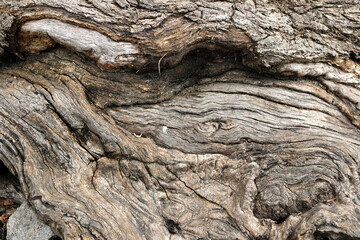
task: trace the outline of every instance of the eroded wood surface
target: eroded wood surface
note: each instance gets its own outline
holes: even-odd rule
[[[359,67],[356,59],[359,51],[359,9],[357,1],[325,1],[321,3],[293,1],[231,1],[2,1],[0,14],[4,20],[0,26],[0,47],[6,50],[0,67],[0,159],[19,180],[25,197],[40,216],[62,239],[324,239],[360,239],[359,185],[360,135],[359,129],[360,89]],[[10,52],[22,58],[9,57]]]

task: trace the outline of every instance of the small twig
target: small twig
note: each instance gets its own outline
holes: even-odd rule
[[[161,68],[160,67],[162,59],[168,54],[166,52],[160,59],[158,62],[158,69],[159,77],[161,74]]]
[[[331,202],[337,199],[336,197],[328,200],[327,201],[327,202]]]

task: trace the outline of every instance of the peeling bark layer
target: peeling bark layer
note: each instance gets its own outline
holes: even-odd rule
[[[23,194],[42,219],[64,239],[360,239],[359,203],[360,117],[360,69],[356,59],[359,51],[359,8],[356,1],[315,3],[303,1],[246,1],[240,2],[178,1],[7,1],[2,3],[1,17],[7,15],[8,23],[0,25],[0,46],[24,59],[19,60],[3,57],[0,70],[0,159],[19,180]]]

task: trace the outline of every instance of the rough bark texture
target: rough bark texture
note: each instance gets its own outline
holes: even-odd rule
[[[358,1],[252,0],[239,1],[141,0],[36,0],[28,1],[2,0],[0,4],[0,53],[2,57],[0,71],[0,159],[19,181],[23,194],[45,223],[49,224],[54,232],[64,239],[354,239],[360,238],[359,162],[360,158],[360,69],[357,59],[360,49],[360,10]]]

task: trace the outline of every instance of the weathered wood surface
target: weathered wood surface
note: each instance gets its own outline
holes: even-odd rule
[[[360,8],[357,1],[154,1],[145,0],[83,1],[4,1],[0,2],[0,53],[2,57],[0,71],[0,159],[19,180],[23,194],[40,216],[62,239],[325,239],[360,239],[359,165],[360,155],[360,69],[358,64]]]

